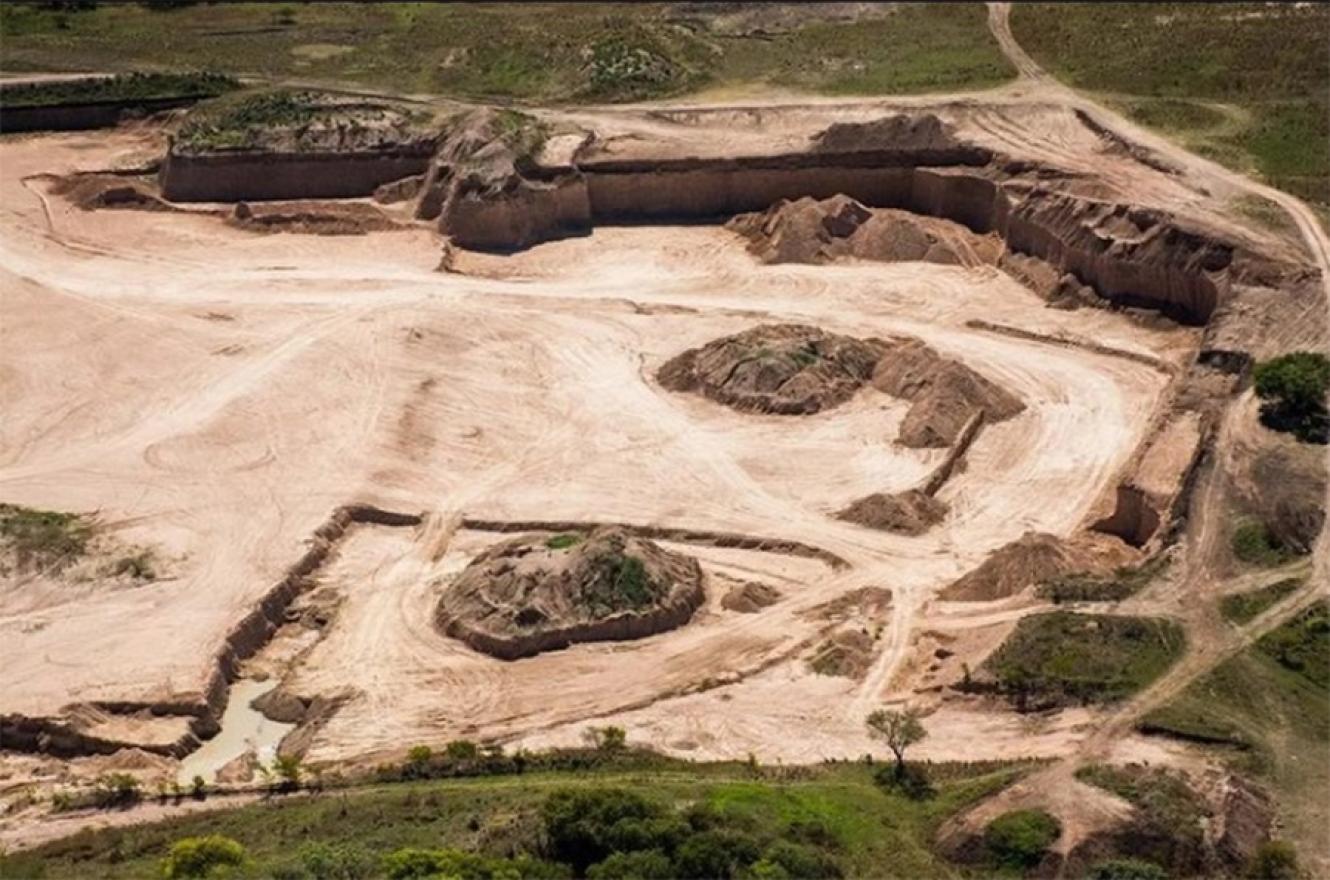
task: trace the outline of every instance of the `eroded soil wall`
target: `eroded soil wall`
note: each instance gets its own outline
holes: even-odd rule
[[[280,200],[315,198],[357,198],[370,196],[382,184],[423,173],[428,169],[432,153],[423,151],[325,154],[309,153],[290,154],[268,153],[192,155],[168,153],[161,170],[160,181],[164,197],[171,201],[192,202],[214,202]]]

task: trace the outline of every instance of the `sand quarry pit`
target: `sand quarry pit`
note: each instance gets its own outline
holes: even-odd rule
[[[0,390],[0,501],[45,509],[90,512],[119,539],[170,558],[170,577],[124,589],[7,579],[0,594],[0,705],[10,783],[50,780],[95,753],[145,747],[167,776],[215,730],[235,679],[279,680],[259,708],[292,729],[280,747],[318,765],[361,767],[460,737],[532,746],[576,743],[587,724],[621,723],[632,740],[681,755],[806,761],[863,754],[865,712],[885,702],[922,699],[933,711],[920,757],[969,759],[1067,754],[1094,725],[1090,708],[1032,719],[945,689],[1038,604],[1028,579],[1003,571],[1000,588],[941,592],[1027,533],[1066,543],[1091,531],[1096,553],[1049,549],[1056,562],[1132,561],[1162,540],[1201,432],[1175,457],[1174,478],[1148,471],[1153,525],[1116,509],[1174,408],[1205,397],[1179,393],[1216,328],[1222,302],[1216,253],[1303,259],[1292,245],[1214,212],[1224,188],[1198,171],[1169,175],[1112,151],[1068,109],[1007,98],[993,105],[866,102],[752,109],[688,108],[547,114],[578,133],[550,138],[533,177],[508,160],[470,168],[465,187],[429,169],[371,209],[368,192],[330,221],[309,192],[293,203],[169,202],[137,186],[71,202],[55,177],[142,170],[166,150],[165,132],[147,123],[117,130],[0,139]],[[534,650],[478,650],[480,607],[520,581],[514,548],[554,557],[567,534],[639,548],[649,577],[670,571],[671,619],[582,639],[560,632]],[[547,596],[504,626],[536,627],[569,610]],[[1119,239],[1111,255],[1083,253],[1085,229]],[[979,189],[1010,204],[991,217],[962,195]],[[746,368],[725,361],[725,339],[756,345]],[[1167,231],[1215,215],[1202,243]],[[706,204],[702,194],[727,172],[729,203]],[[1048,307],[1074,281],[1082,308]],[[875,120],[926,113],[933,122],[911,126]],[[1208,386],[1230,394],[1233,378],[1217,369]],[[547,566],[521,590],[557,581]],[[471,161],[458,143],[440,155]],[[209,182],[196,160],[190,186]]]

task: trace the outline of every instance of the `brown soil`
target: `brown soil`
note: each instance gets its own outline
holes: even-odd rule
[[[877,339],[861,340],[826,332],[806,324],[762,325],[735,335],[716,340],[700,348],[688,350],[665,363],[657,373],[657,379],[667,390],[699,393],[739,410],[781,414],[808,414],[831,408],[848,400],[871,377],[886,344]]]
[[[1102,571],[1122,562],[1129,553],[1124,545],[1110,539],[1092,543],[1090,539],[1065,541],[1047,533],[1027,532],[1018,539],[997,550],[980,565],[940,592],[940,598],[952,601],[991,601],[1015,595],[1024,589],[1064,574],[1081,571]]]
[[[372,205],[353,202],[334,203],[328,202],[292,202],[269,205],[255,205],[245,202],[238,202],[226,221],[232,226],[254,232],[273,233],[282,232],[327,235],[361,235],[378,231],[390,231],[403,227]]]
[[[871,636],[860,630],[847,630],[835,634],[819,645],[808,661],[809,668],[819,674],[861,680],[872,665],[875,642]]]
[[[517,659],[579,642],[636,639],[686,624],[704,599],[703,574],[696,559],[666,550],[621,528],[607,527],[592,532],[573,546],[560,547],[545,536],[527,536],[507,541],[477,556],[445,592],[437,607],[436,620],[441,630],[481,651],[505,659]]]
[[[918,489],[912,489],[895,493],[875,493],[857,500],[836,515],[840,519],[877,529],[912,536],[921,535],[945,518],[949,509],[946,504]]]
[[[883,262],[922,261],[943,264],[973,266],[997,263],[1004,246],[996,235],[979,236],[955,222],[895,209],[871,209],[843,194],[820,200],[809,197],[779,201],[765,211],[738,215],[727,226],[747,239],[749,251],[765,263],[824,263],[844,257]]]
[[[51,188],[52,193],[65,198],[82,210],[92,210],[114,208],[148,210],[173,210],[157,193],[153,185],[137,178],[110,174],[75,174],[59,178]]]
[[[722,608],[741,613],[755,613],[778,602],[781,597],[780,592],[768,584],[752,581],[748,581],[734,586],[725,594],[721,601]]]
[[[896,343],[878,363],[872,378],[872,386],[893,396],[914,401],[901,426],[898,442],[909,447],[944,447],[953,444],[969,420],[976,412],[982,412],[986,423],[1002,422],[1021,413],[1026,407],[1015,395],[961,363],[944,357],[919,340],[907,339]]]

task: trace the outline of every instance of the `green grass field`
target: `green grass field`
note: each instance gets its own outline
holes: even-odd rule
[[[1114,3],[1016,4],[1011,15],[1014,37],[1038,61],[1064,82],[1086,91],[1100,93],[1137,121],[1174,137],[1194,151],[1240,170],[1257,172],[1270,183],[1322,206],[1330,205],[1330,105],[1325,88],[1330,67],[1330,6],[1315,4]]]
[[[230,73],[373,86],[400,92],[551,103],[635,100],[680,94],[706,87],[759,83],[833,94],[879,94],[977,88],[997,85],[1014,75],[988,32],[982,4],[929,6],[906,3],[882,19],[844,23],[814,22],[769,33],[713,32],[704,12],[683,12],[676,4],[625,4],[207,3],[162,12],[137,4],[101,4],[87,11],[58,12],[37,4],[5,4],[0,11],[5,48],[0,65],[6,71],[53,70],[209,69]]]
[[[795,842],[843,875],[853,877],[941,878],[962,876],[960,870],[939,859],[931,848],[933,832],[944,819],[1011,782],[1022,773],[1020,767],[940,765],[929,768],[936,793],[919,801],[886,791],[874,781],[875,767],[852,764],[756,771],[743,764],[656,763],[654,769],[532,773],[516,776],[400,783],[310,797],[290,796],[251,806],[131,828],[88,832],[0,861],[0,876],[55,878],[137,878],[161,875],[160,864],[173,842],[186,837],[220,834],[240,842],[250,863],[240,877],[314,877],[301,865],[310,848],[353,841],[362,857],[377,865],[384,855],[404,847],[453,848],[500,858],[527,853],[546,860],[554,855],[542,838],[542,810],[554,792],[571,789],[583,792],[612,788],[635,792],[680,817],[701,810],[718,820],[723,830],[740,832],[769,851],[776,842]]]

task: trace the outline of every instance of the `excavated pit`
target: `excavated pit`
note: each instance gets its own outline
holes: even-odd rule
[[[571,533],[520,537],[502,543],[476,557],[443,594],[436,610],[436,624],[445,635],[462,640],[477,650],[505,660],[514,660],[584,642],[638,639],[684,625],[705,600],[702,571],[696,559],[667,550],[622,528],[602,527],[587,534]]]

